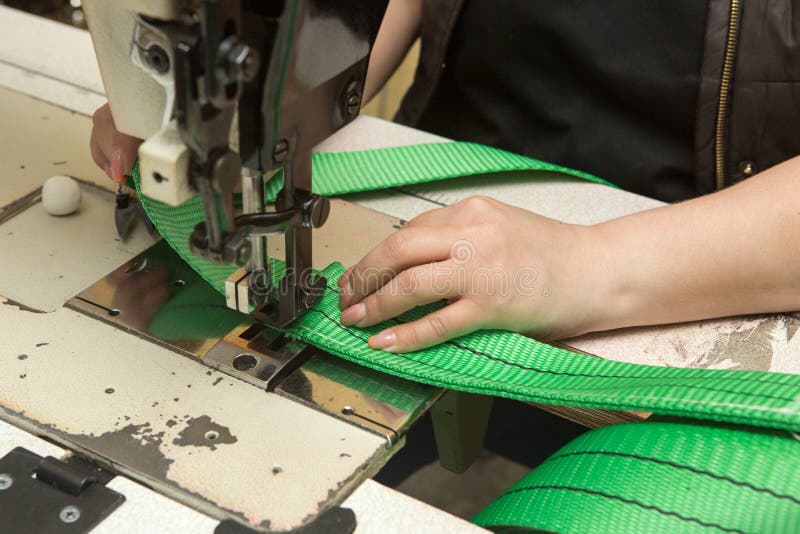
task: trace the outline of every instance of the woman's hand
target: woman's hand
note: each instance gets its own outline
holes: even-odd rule
[[[604,296],[608,290],[604,273],[605,265],[599,238],[591,227],[566,224],[483,197],[473,197],[457,204],[422,214],[387,239],[340,278],[342,325],[366,327],[399,315],[417,306],[447,299],[448,305],[414,322],[394,326],[370,338],[370,347],[393,352],[406,352],[430,346],[478,329],[496,328],[526,333],[545,338],[562,338],[602,327],[609,315]]]
[[[133,164],[136,159],[138,148],[142,140],[122,133],[117,130],[108,104],[106,103],[95,111],[93,118],[93,125],[90,144],[92,157],[97,165],[104,170],[111,179],[119,183],[125,183],[125,174],[130,174]]]
[[[540,338],[563,338],[594,330],[670,323],[744,314],[782,312],[800,309],[800,264],[796,253],[800,235],[800,212],[796,194],[800,187],[800,156],[725,190],[692,200],[637,213],[591,226],[575,226],[552,220],[480,196],[419,216],[372,251],[340,279],[343,325],[369,326],[420,305],[448,298],[450,304],[417,321],[392,327],[370,338],[370,346],[393,352],[403,352],[425,347],[480,328],[500,328],[531,334]]]

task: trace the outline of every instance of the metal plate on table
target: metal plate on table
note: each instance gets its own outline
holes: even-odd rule
[[[395,444],[416,419],[426,412],[442,393],[440,389],[400,379],[344,361],[282,334],[226,307],[224,298],[194,271],[163,240],[113,271],[69,301],[67,306],[166,347],[251,384],[293,400],[384,437],[389,445]]]
[[[78,294],[68,302],[67,306],[189,356],[201,357],[224,336],[233,329],[243,325],[249,326],[252,322],[248,317],[226,307],[224,297],[218,293],[172,250],[166,240],[162,240]]]
[[[391,445],[406,433],[408,428],[436,402],[442,393],[442,389],[394,377],[340,359],[319,351],[306,362],[282,381],[276,388],[276,393],[384,436]]]

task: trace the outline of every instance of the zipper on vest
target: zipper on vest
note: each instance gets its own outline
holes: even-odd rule
[[[725,185],[725,145],[726,121],[728,113],[730,92],[733,74],[740,22],[741,8],[741,0],[730,0],[730,15],[719,92],[715,133],[715,167],[716,189],[720,191]]]

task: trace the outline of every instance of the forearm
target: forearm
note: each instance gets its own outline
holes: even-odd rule
[[[390,0],[371,55],[365,86],[365,100],[368,101],[377,94],[392,74],[400,64],[419,33],[420,24],[422,13],[422,0]]]
[[[598,289],[606,308],[594,329],[604,329],[638,325],[666,323],[751,313],[790,311],[800,309],[800,168],[800,158],[794,158],[724,191],[689,201],[627,216],[591,227],[603,261],[595,262],[593,275],[598,276]]]

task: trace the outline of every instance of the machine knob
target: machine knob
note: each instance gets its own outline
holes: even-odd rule
[[[313,228],[319,228],[326,222],[330,213],[330,203],[328,198],[319,196],[312,196],[304,205],[304,224]]]

